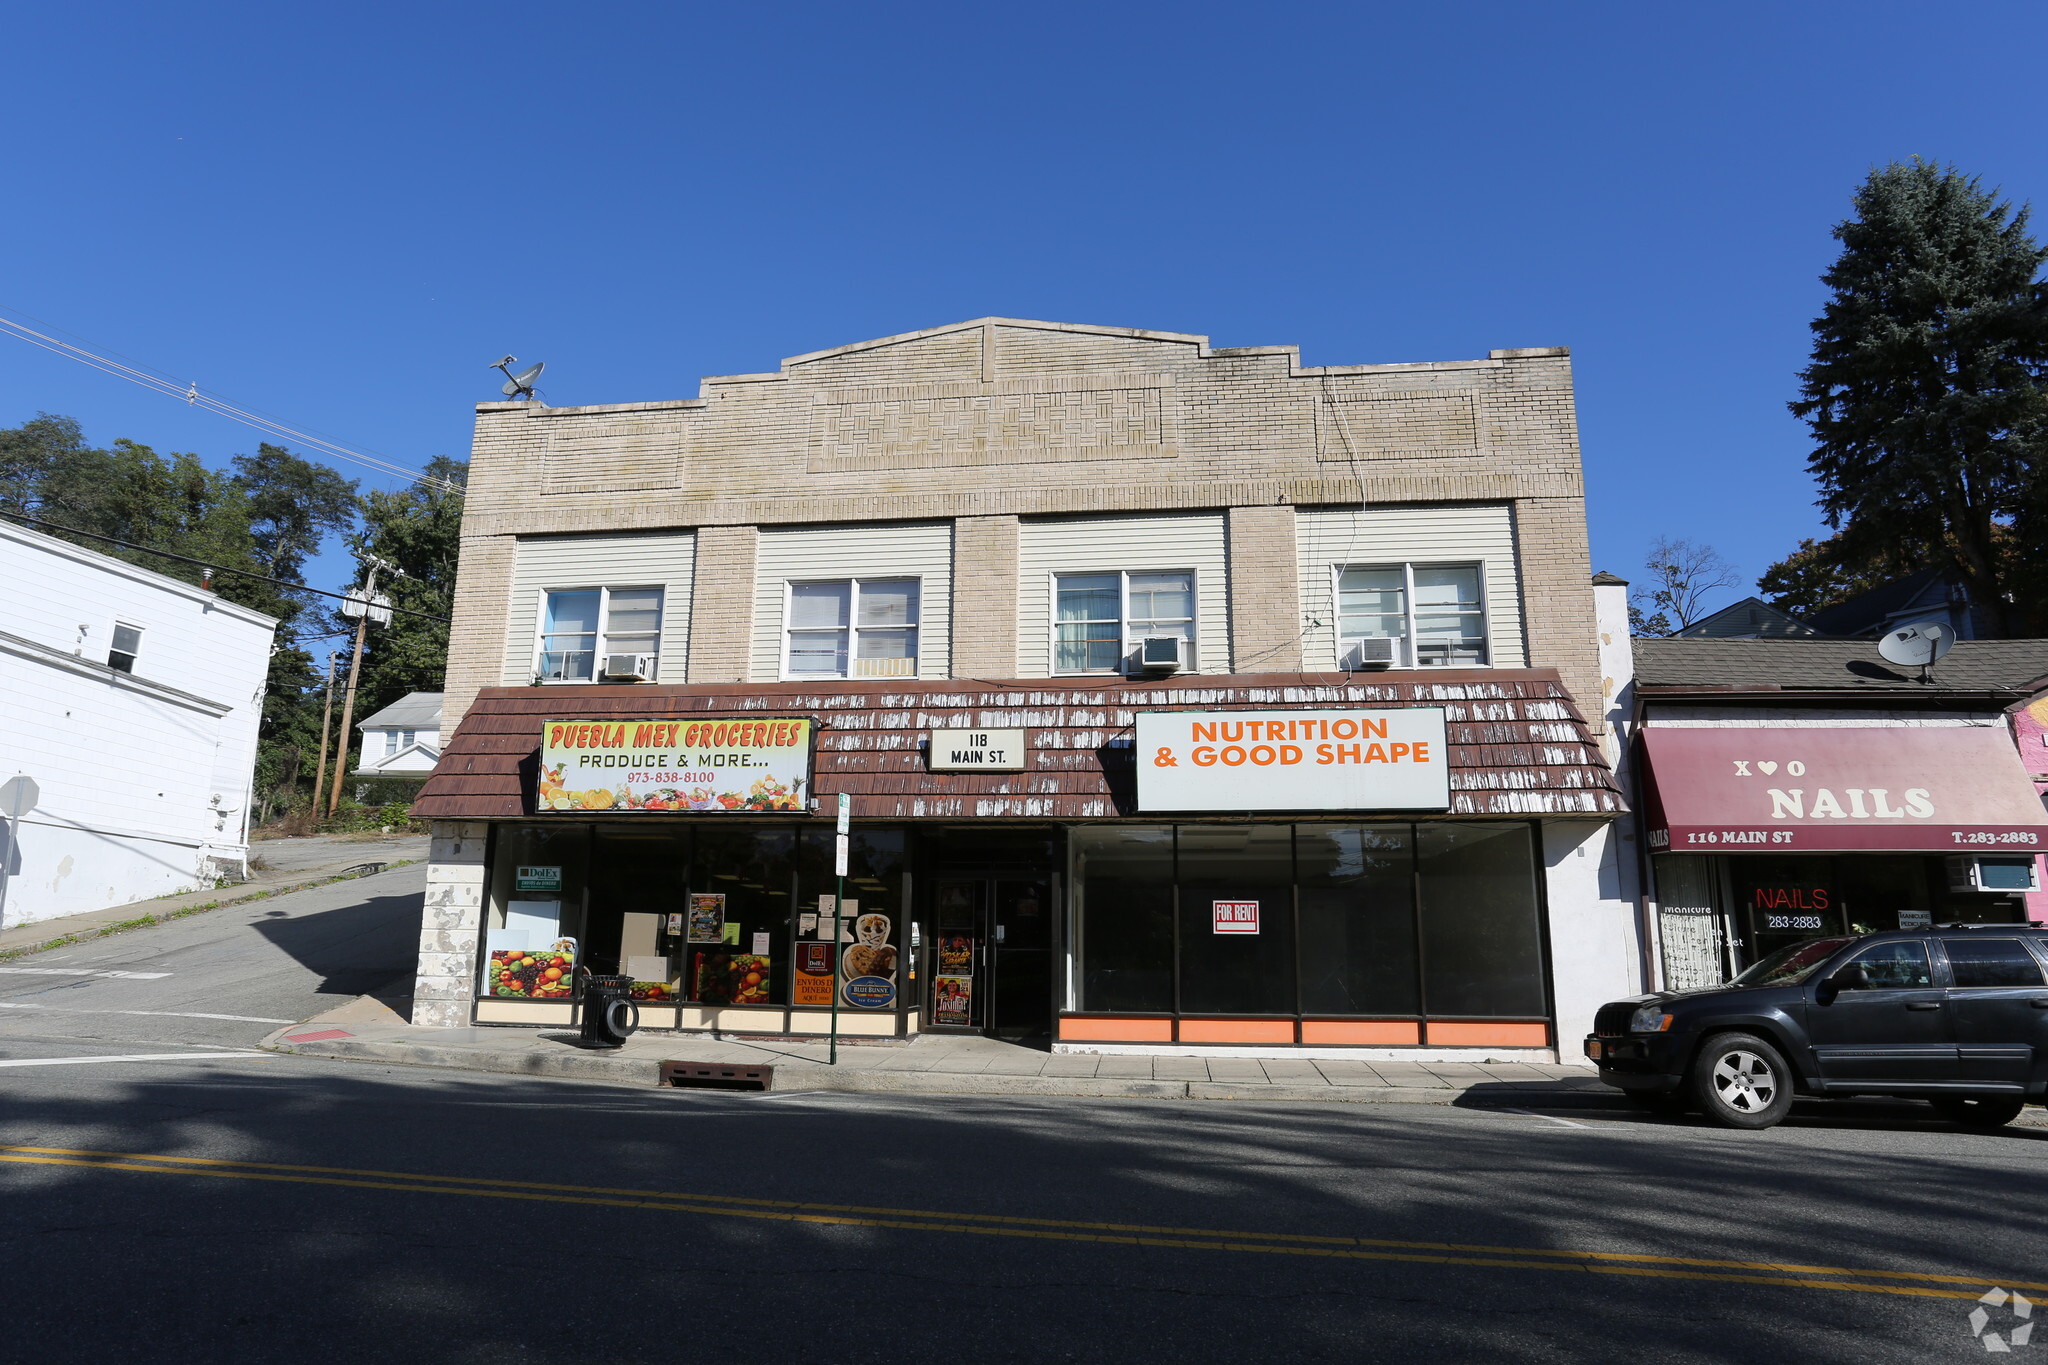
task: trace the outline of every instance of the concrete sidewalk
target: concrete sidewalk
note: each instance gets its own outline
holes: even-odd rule
[[[907,1042],[841,1042],[838,1066],[829,1066],[824,1043],[744,1042],[698,1034],[639,1033],[617,1051],[595,1052],[578,1047],[573,1030],[505,1027],[416,1028],[368,997],[266,1037],[262,1046],[284,1053],[655,1087],[664,1060],[774,1067],[774,1091],[845,1091],[1377,1103],[1582,1103],[1621,1099],[1587,1067],[1509,1063],[1437,1063],[1053,1054],[981,1037],[925,1034]]]
[[[253,899],[266,898],[328,881],[350,868],[367,864],[411,862],[427,857],[428,836],[401,835],[325,836],[258,842],[251,853],[275,865],[246,881],[222,888],[208,888],[13,926],[0,932],[0,957],[17,957],[68,941],[95,938],[115,927],[133,927],[139,922],[161,920],[203,908],[213,909]]]

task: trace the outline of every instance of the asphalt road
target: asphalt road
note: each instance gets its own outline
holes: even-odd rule
[[[1968,1317],[1988,1285],[2048,1292],[2048,1128],[1965,1135],[1910,1107],[1810,1111],[1767,1133],[1736,1133],[1591,1107],[1538,1113],[1441,1107],[642,1091],[285,1057],[242,1049],[273,1024],[190,1018],[192,1014],[304,1015],[335,999],[318,989],[370,961],[405,914],[369,879],[367,906],[219,923],[180,944],[208,915],[102,944],[133,956],[95,970],[168,971],[165,977],[94,977],[24,993],[6,976],[0,1003],[57,1003],[81,1013],[0,1020],[0,1360],[279,1361],[1161,1361],[1934,1361],[1984,1356]]]

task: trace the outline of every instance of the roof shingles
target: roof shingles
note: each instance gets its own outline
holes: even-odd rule
[[[1367,680],[1322,684],[1293,675],[1257,675],[1146,681],[900,682],[888,685],[789,683],[494,688],[484,690],[468,711],[413,808],[424,819],[506,819],[528,815],[543,721],[559,718],[647,718],[690,715],[811,715],[820,719],[813,796],[852,795],[854,813],[862,819],[995,817],[1076,819],[1109,818],[1137,814],[1130,730],[1136,711],[1331,706],[1443,706],[1447,713],[1453,816],[1612,815],[1626,810],[1615,778],[1554,669],[1378,674]],[[922,751],[923,731],[935,728],[1020,728],[1027,731],[1028,768],[1021,772],[929,772]]]

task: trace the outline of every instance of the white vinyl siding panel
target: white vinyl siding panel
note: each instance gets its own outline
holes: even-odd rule
[[[914,578],[920,580],[917,677],[942,678],[949,676],[952,537],[951,522],[918,522],[761,529],[756,560],[756,592],[749,676],[754,682],[783,679],[788,585],[793,582]]]
[[[660,681],[677,684],[687,678],[687,637],[694,563],[694,535],[686,532],[560,537],[523,537],[518,541],[510,600],[503,686],[531,684],[535,673],[544,595],[550,591],[610,587],[660,587],[663,591],[660,631]]]
[[[1303,510],[1298,514],[1297,537],[1304,616],[1322,624],[1308,626],[1302,647],[1304,669],[1312,673],[1339,667],[1334,567],[1339,566],[1482,563],[1489,659],[1496,667],[1527,667],[1512,509],[1507,503],[1396,508]]]
[[[1225,525],[1221,513],[1034,520],[1021,522],[1019,544],[1018,671],[1025,677],[1054,676],[1052,625],[1055,574],[1112,573],[1121,571],[1190,570],[1195,574],[1195,611],[1196,657],[1187,672],[1230,673],[1231,657]]]

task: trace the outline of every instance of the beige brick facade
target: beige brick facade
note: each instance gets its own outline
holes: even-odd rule
[[[981,320],[789,358],[775,372],[706,378],[696,399],[580,408],[497,402],[479,405],[443,723],[450,732],[479,687],[504,681],[509,581],[519,536],[693,528],[699,530],[688,671],[691,682],[745,679],[757,527],[880,521],[953,521],[952,619],[982,625],[1016,620],[1019,518],[1203,510],[1228,514],[1232,667],[1261,672],[1299,668],[1304,617],[1295,552],[1294,507],[1490,504],[1512,508],[1528,664],[1557,667],[1575,696],[1597,711],[1598,671],[1570,361],[1562,349],[1503,350],[1466,362],[1304,368],[1294,347],[1212,348],[1202,336],[1002,319]],[[955,629],[953,674],[997,679],[1020,672],[1014,631]]]

